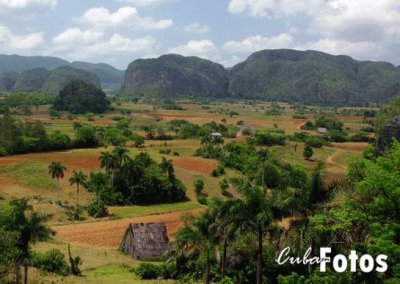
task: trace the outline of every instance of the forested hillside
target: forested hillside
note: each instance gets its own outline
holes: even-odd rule
[[[351,105],[363,105],[370,102],[385,103],[394,97],[400,95],[400,69],[389,63],[382,62],[360,61],[355,60],[348,56],[335,56],[315,51],[283,50],[265,50],[254,53],[245,60],[224,73],[219,65],[193,57],[184,57],[176,55],[166,55],[157,59],[137,60],[130,64],[125,76],[125,82],[122,89],[122,94],[176,96],[191,96],[195,95],[204,97],[250,99],[258,99],[272,101],[281,101],[320,104]]]

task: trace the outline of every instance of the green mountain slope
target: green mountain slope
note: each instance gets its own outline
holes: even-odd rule
[[[0,92],[6,92],[11,90],[14,86],[16,82],[18,77],[18,73],[11,71],[0,71]]]
[[[389,63],[357,61],[347,56],[335,56],[315,51],[275,50],[265,50],[253,54],[245,61],[233,67],[231,71],[228,92],[230,97],[251,99],[255,98],[268,100],[291,101],[307,103],[337,104],[358,105],[370,102],[386,102],[396,96],[400,95],[400,74],[399,69]]]
[[[42,92],[52,94],[58,94],[60,90],[64,88],[68,84],[73,81],[78,80],[82,81],[86,83],[94,85],[100,88],[100,82],[99,78],[95,75],[87,71],[82,70],[67,66],[63,66],[51,72],[51,75],[47,79],[45,83],[41,89]]]
[[[29,71],[24,71],[19,75],[14,87],[13,90],[19,92],[26,92],[39,91],[43,86],[48,78],[51,74],[51,72],[44,68],[36,68],[38,69],[27,70]]]
[[[227,84],[227,73],[223,66],[210,61],[194,57],[187,57],[171,54],[162,56],[156,59],[140,59],[135,61],[130,64],[125,74],[125,81],[122,88],[121,93],[139,95],[154,94],[172,97],[183,96],[207,96],[220,97],[225,96]]]
[[[96,64],[75,61],[70,64],[72,67],[88,71],[98,76],[100,80],[102,88],[106,90],[119,90],[123,84],[124,78],[124,71],[119,70],[107,64],[102,63]]]
[[[37,68],[44,68],[50,70],[52,70],[62,66],[68,65],[70,63],[60,58],[53,57],[35,56],[4,55],[0,55],[0,71],[13,71],[19,73],[29,70]]]
[[[90,72],[98,76],[101,82],[102,88],[106,90],[120,90],[124,79],[124,71],[119,70],[107,64],[99,63],[100,64],[95,64],[83,62],[78,62],[78,61],[70,63],[68,61],[55,57],[33,56],[5,55],[0,55],[0,72],[5,71],[10,71],[20,73],[36,69],[43,68],[51,71],[63,66],[69,66]],[[20,87],[19,85],[18,89],[36,89],[37,85],[35,83],[32,87],[26,86]],[[41,77],[42,73],[37,75],[29,74],[28,77],[33,76]],[[26,80],[27,73],[23,77],[21,80]]]

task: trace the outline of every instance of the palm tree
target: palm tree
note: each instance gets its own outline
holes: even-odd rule
[[[123,164],[129,160],[130,159],[128,154],[129,152],[127,149],[121,146],[116,146],[112,152],[116,157],[118,164],[119,168],[121,168]]]
[[[240,224],[236,222],[236,218],[230,214],[230,209],[233,205],[235,201],[234,200],[230,200],[223,202],[216,199],[210,206],[210,210],[216,211],[214,213],[217,217],[215,224],[217,234],[223,244],[223,250],[221,264],[221,274],[222,280],[226,276],[227,264],[227,251],[229,243],[235,239],[237,234],[238,229]]]
[[[286,210],[287,217],[296,217],[290,220],[288,228],[283,233],[280,240],[280,247],[290,246],[297,255],[303,255],[309,247],[318,247],[317,243],[319,242],[320,237],[313,228],[310,223],[310,217],[320,210],[326,204],[332,199],[336,185],[327,186],[322,177],[322,163],[313,170],[311,177],[305,185],[297,189],[293,189],[294,194],[288,198],[286,203],[281,205],[281,207],[291,208],[291,211]],[[308,272],[312,273],[312,267],[310,263],[308,266]],[[314,254],[314,250],[310,253]]]
[[[196,253],[200,254],[202,253],[206,253],[205,283],[209,284],[211,280],[210,270],[211,262],[211,254],[216,245],[217,241],[217,236],[214,225],[215,221],[215,215],[209,210],[208,210],[201,215],[197,217],[190,216],[185,222],[185,226],[181,229],[175,233],[175,246],[179,251],[181,253]]]
[[[48,238],[55,233],[45,224],[52,216],[38,213],[33,211],[32,206],[28,204],[28,199],[24,198],[25,199],[15,199],[10,202],[11,208],[10,214],[7,215],[3,220],[4,224],[0,224],[5,230],[17,233],[18,234],[17,243],[17,248],[19,249],[20,253],[19,261],[16,274],[19,275],[19,265],[23,264],[25,269],[24,278],[24,283],[28,284],[28,260],[30,245],[31,244]],[[20,280],[17,275],[17,280],[18,284]]]
[[[59,196],[60,188],[59,180],[63,178],[64,176],[64,171],[66,171],[66,167],[60,162],[52,162],[49,166],[49,174],[53,179],[56,178],[57,182],[56,192],[57,194],[57,198],[56,202],[60,200]]]
[[[76,197],[76,206],[78,209],[79,205],[79,199],[80,185],[83,185],[85,182],[87,177],[80,169],[79,171],[75,170],[74,170],[72,175],[69,180],[71,186],[75,184],[76,184],[77,188]]]
[[[241,196],[241,199],[237,199],[232,202],[229,211],[235,223],[239,224],[239,231],[246,231],[254,233],[257,237],[258,241],[257,258],[257,284],[261,284],[262,282],[263,261],[262,257],[263,249],[263,240],[265,235],[273,230],[275,226],[274,226],[272,210],[272,204],[271,200],[267,195],[262,188],[251,185],[250,183],[240,179],[233,179],[232,182],[236,187]]]
[[[100,163],[101,168],[105,168],[106,172],[110,174],[111,174],[112,187],[114,184],[114,176],[116,171],[118,170],[119,166],[118,160],[117,156],[112,153],[108,152],[101,152],[101,156],[99,157]]]

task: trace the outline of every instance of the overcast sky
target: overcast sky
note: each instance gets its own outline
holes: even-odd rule
[[[174,53],[197,56],[215,61],[229,67],[244,59],[253,52],[263,49],[290,48],[303,50],[312,49],[334,54],[345,54],[361,60],[384,60],[400,65],[400,0],[83,0],[0,0],[0,53],[5,54],[36,55],[48,55],[61,57],[70,61],[77,60],[92,62],[105,62],[123,69],[132,61],[138,58],[154,57],[167,53]]]

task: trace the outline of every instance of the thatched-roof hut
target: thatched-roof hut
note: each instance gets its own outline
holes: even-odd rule
[[[165,224],[161,223],[134,223],[129,225],[125,233],[120,248],[126,253],[127,253],[136,259],[143,259],[157,257],[162,256],[167,250],[169,241]]]

